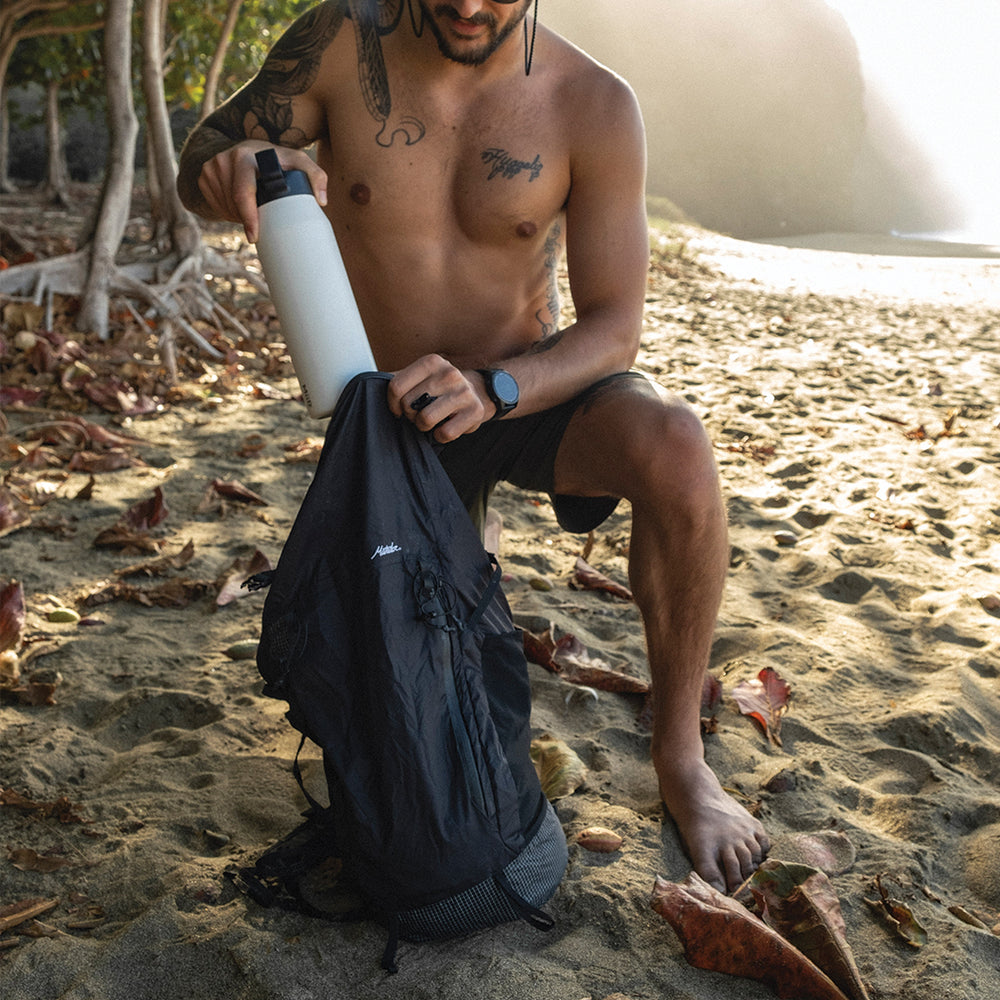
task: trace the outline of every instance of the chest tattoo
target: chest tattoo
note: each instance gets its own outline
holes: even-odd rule
[[[381,128],[376,140],[381,147],[389,148],[399,136],[407,146],[418,142],[425,136],[426,129],[423,123],[415,117],[394,115],[381,39],[383,35],[395,31],[402,13],[402,3],[397,3],[394,16],[390,4],[371,5],[367,0],[348,0],[350,14],[356,25],[359,82],[367,109]]]
[[[487,180],[492,180],[498,176],[509,180],[524,172],[530,173],[528,179],[529,183],[538,177],[543,167],[540,155],[536,154],[532,161],[518,160],[506,150],[498,148],[485,149],[481,154],[482,161],[490,167]]]

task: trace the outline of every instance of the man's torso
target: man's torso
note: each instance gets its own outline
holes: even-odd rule
[[[444,64],[443,83],[424,74],[408,72],[395,37],[381,39],[391,110],[374,116],[359,81],[353,23],[347,23],[324,57],[319,84],[329,138],[319,142],[318,161],[329,175],[328,208],[377,359],[381,368],[392,371],[429,352],[441,353],[461,367],[484,365],[522,352],[554,331],[558,324],[557,268],[563,245],[563,210],[571,189],[572,115],[558,104],[569,72],[582,70],[583,58],[548,35],[549,63],[538,57],[531,76],[510,73],[483,85],[467,67]]]

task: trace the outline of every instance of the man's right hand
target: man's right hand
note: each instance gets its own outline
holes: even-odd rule
[[[314,194],[321,207],[327,203],[327,174],[303,151],[255,140],[246,140],[223,150],[204,162],[198,177],[198,187],[207,209],[205,217],[242,223],[249,243],[256,243],[259,233],[259,222],[256,198],[257,167],[255,155],[263,149],[275,148],[283,170],[298,169],[307,173]]]

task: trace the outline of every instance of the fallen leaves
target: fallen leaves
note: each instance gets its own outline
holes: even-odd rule
[[[27,796],[10,789],[0,788],[0,806],[11,808],[40,819],[55,818],[59,823],[66,824],[87,822],[76,811],[76,807],[67,797],[63,796],[51,801],[36,801]]]
[[[739,442],[731,442],[724,447],[726,451],[745,455],[760,464],[765,464],[771,461],[776,455],[776,449],[774,445],[756,443],[744,436]]]
[[[577,754],[564,742],[546,734],[530,742],[530,755],[539,777],[543,792],[549,801],[554,801],[572,794],[585,782],[588,770]]]
[[[259,506],[268,506],[268,502],[263,498],[236,480],[227,480],[213,479],[207,488],[204,496],[197,509],[198,513],[216,512],[222,514],[226,513],[226,506],[225,501],[233,501],[238,503]]]
[[[718,892],[693,871],[683,883],[672,883],[657,877],[650,904],[672,927],[683,945],[686,960],[694,967],[750,978],[766,983],[782,998],[801,1000],[845,1000],[845,995],[829,977],[793,945],[737,901]]]
[[[31,707],[52,706],[56,704],[55,693],[57,686],[57,682],[40,680],[30,677],[26,680],[22,680],[12,685],[0,685],[0,702],[13,702]]]
[[[909,945],[915,948],[922,948],[927,942],[927,933],[915,917],[911,909],[899,900],[892,897],[883,883],[883,876],[877,875],[873,881],[873,886],[879,895],[876,900],[865,898],[866,903],[882,916],[896,934]]]
[[[238,558],[216,584],[218,588],[218,594],[216,598],[216,606],[222,607],[251,592],[242,586],[247,579],[259,573],[268,571],[272,569],[271,561],[258,549],[249,558]]]
[[[846,929],[836,893],[826,874],[813,867],[776,860],[766,860],[750,880],[750,887],[766,924],[778,932],[833,981],[845,995],[856,1000],[868,1000],[869,995],[862,980],[846,937]]]
[[[140,576],[149,578],[164,576],[170,572],[182,569],[194,558],[195,548],[193,540],[188,540],[182,549],[176,554],[163,555],[157,558],[117,570],[115,575],[121,578]]]
[[[41,854],[30,848],[13,848],[8,851],[8,859],[12,865],[20,871],[29,872],[49,873],[71,865],[70,859],[49,854]]]
[[[324,439],[316,437],[309,437],[284,446],[284,461],[288,463],[294,463],[317,464],[324,444]]]
[[[577,557],[574,570],[574,575],[570,583],[571,588],[583,590],[597,590],[605,592],[629,601],[635,600],[632,593],[627,587],[617,583],[587,563],[583,557]]]
[[[166,504],[161,487],[157,486],[151,496],[134,504],[126,510],[115,524],[100,532],[94,540],[94,546],[98,548],[111,548],[134,554],[144,552],[158,553],[163,542],[149,535],[150,530],[163,522],[169,514],[169,509]]]
[[[220,608],[252,592],[242,587],[243,582],[258,573],[271,569],[270,560],[258,549],[247,557],[239,557],[218,576],[212,579],[179,577],[170,577],[152,586],[129,583],[124,577],[162,577],[175,570],[183,569],[193,560],[195,552],[193,542],[189,540],[178,553],[164,556],[125,568],[117,572],[118,580],[104,581],[81,597],[78,604],[85,608],[92,608],[115,601],[123,601],[150,607],[183,608],[210,595],[215,595],[215,607]]]
[[[955,424],[960,412],[959,408],[953,407],[947,411],[940,431],[932,434],[926,428],[925,424],[921,423],[914,426],[909,426],[907,421],[888,414],[871,411],[867,411],[873,418],[904,428],[903,435],[906,439],[920,441],[930,440],[935,442],[947,437],[954,437],[963,436],[964,432]]]
[[[556,637],[554,625],[550,623],[548,630],[541,632],[523,631],[525,653],[528,660],[541,666],[569,682],[608,691],[636,694],[647,694],[651,688],[648,682],[615,669],[604,660],[591,654],[579,639],[569,633]]]
[[[28,662],[56,648],[42,644],[26,647],[24,641],[24,631],[26,619],[26,608],[23,587],[19,581],[9,581],[0,591],[0,702],[11,702],[32,706],[55,705],[54,695],[58,681],[58,675],[48,671],[38,671],[25,678],[24,671]]]
[[[6,486],[0,486],[0,538],[16,530],[26,527],[31,523],[31,516],[28,506],[10,489]]]
[[[26,611],[23,587],[19,581],[11,579],[0,591],[0,652],[8,650],[17,650],[21,643],[25,624]]]
[[[791,691],[791,686],[770,667],[761,670],[755,679],[742,681],[733,687],[732,696],[742,714],[750,717],[759,723],[770,742],[776,746],[781,747],[780,730],[781,720],[787,709]]]
[[[624,842],[622,837],[613,831],[604,827],[592,826],[581,831],[576,838],[576,842],[586,850],[597,853],[613,853],[618,851]]]
[[[148,607],[164,607],[183,608],[204,597],[213,589],[213,582],[206,580],[169,579],[153,587],[144,588],[122,581],[115,581],[101,586],[85,595],[80,602],[82,606],[89,608],[96,607],[114,601],[124,601],[138,604]]]
[[[2,458],[11,464],[0,487],[0,536],[32,524],[32,511],[58,496],[71,473],[98,474],[146,464],[132,452],[133,446],[143,444],[142,440],[102,426],[76,415],[64,414],[58,418],[27,424],[17,436],[2,437]],[[87,500],[91,496],[94,482],[90,482],[73,499]]]

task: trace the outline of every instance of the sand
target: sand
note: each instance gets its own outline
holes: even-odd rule
[[[804,833],[843,833],[857,854],[852,867],[832,877],[861,974],[876,999],[987,998],[1000,992],[1000,874],[1000,617],[983,598],[1000,594],[1000,357],[1000,260],[873,255],[749,244],[690,229],[664,235],[651,275],[640,368],[696,407],[712,434],[731,515],[732,562],[710,668],[724,686],[715,732],[705,737],[707,757],[730,792],[758,812],[784,858]],[[637,697],[602,693],[596,701],[532,664],[533,728],[568,741],[591,769],[585,786],[556,806],[568,836],[597,823],[625,837],[621,851],[601,856],[571,845],[569,871],[549,908],[558,926],[548,935],[517,923],[459,941],[401,946],[395,977],[378,968],[384,934],[375,924],[335,925],[253,904],[225,882],[226,866],[248,861],[294,826],[304,805],[289,769],[297,741],[280,704],[263,697],[253,660],[230,660],[224,650],[258,634],[261,594],[217,608],[210,593],[181,608],[148,607],[120,600],[85,609],[79,599],[141,559],[92,544],[131,505],[161,487],[171,514],[154,532],[172,554],[192,539],[196,557],[177,576],[213,580],[258,549],[275,562],[314,466],[287,461],[286,446],[323,432],[295,400],[254,399],[201,387],[201,394],[130,423],[144,465],[98,475],[91,499],[73,499],[88,477],[74,472],[29,527],[0,538],[0,580],[20,578],[28,601],[28,636],[59,647],[32,665],[60,673],[55,706],[3,705],[0,786],[41,803],[68,796],[78,823],[0,806],[0,906],[29,898],[58,899],[36,938],[11,930],[0,938],[0,991],[12,1000],[240,1000],[379,997],[754,1000],[775,995],[761,983],[691,968],[672,929],[648,906],[655,876],[683,880],[690,867],[659,804]],[[553,622],[612,663],[648,675],[636,608],[605,593],[573,591],[566,584],[586,539],[559,532],[545,498],[502,488],[494,504],[504,521],[501,549],[510,601],[521,622]],[[734,705],[732,688],[767,666],[787,680],[793,693],[776,746]],[[630,522],[624,505],[596,534],[590,562],[624,582]],[[878,875],[927,930],[921,949],[905,943],[870,905]],[[237,480],[266,499],[268,506],[201,504],[212,479]],[[20,848],[67,863],[52,872],[19,870]],[[55,604],[80,608],[90,625],[49,622],[45,614]],[[8,436],[21,436],[32,415],[10,411]],[[280,390],[295,390],[286,366],[268,381]],[[307,780],[317,783],[316,752],[307,749]],[[979,928],[951,912],[956,906],[979,917]],[[534,590],[532,577],[546,577],[553,589]]]

